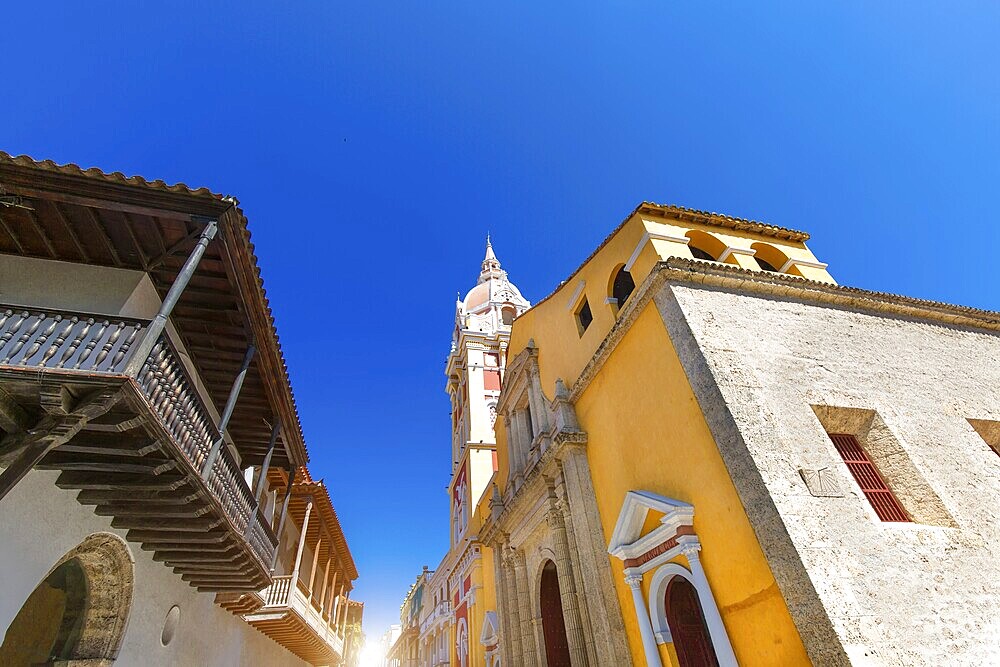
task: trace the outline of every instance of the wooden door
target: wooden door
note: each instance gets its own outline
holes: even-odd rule
[[[540,590],[541,601],[541,611],[545,649],[546,663],[547,667],[571,667],[569,648],[565,627],[556,567],[552,561],[547,561],[543,568]]]
[[[682,577],[675,576],[668,585],[666,593],[666,612],[667,620],[681,667],[718,667],[719,664],[710,638],[696,591],[692,584]]]

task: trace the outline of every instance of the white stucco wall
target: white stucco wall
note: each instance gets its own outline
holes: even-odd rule
[[[83,264],[6,255],[0,255],[0,303],[61,309],[106,315],[117,315],[148,319],[156,314],[160,301],[150,280],[144,272]]]
[[[153,554],[130,542],[129,546],[135,561],[135,579],[132,607],[117,664],[151,666],[297,666],[305,663],[236,616],[214,605],[214,594],[197,592],[166,566],[151,559]],[[4,591],[0,598],[0,628],[4,633],[32,591],[61,557],[94,532],[111,532],[125,537],[125,531],[111,528],[111,518],[96,516],[91,508],[77,503],[74,492],[60,489],[54,485],[57,471],[31,471],[0,503],[0,524],[3,534],[0,544],[0,568]],[[160,639],[165,617],[172,605],[178,605],[182,611],[176,634],[168,646],[162,646]]]
[[[665,287],[655,298],[762,544],[808,647],[813,629],[830,622],[852,665],[1000,665],[1000,459],[969,425],[967,418],[1000,420],[1000,336],[943,325],[680,284]],[[810,405],[874,409],[955,523],[953,527],[878,521]],[[826,468],[834,471],[843,497],[813,497],[798,470]],[[823,614],[806,619],[811,586],[822,605]],[[809,575],[796,586],[790,583],[797,558]],[[778,552],[790,540],[795,552]],[[843,664],[832,654],[823,664]]]

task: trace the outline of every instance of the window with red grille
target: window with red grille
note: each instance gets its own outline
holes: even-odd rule
[[[881,520],[885,522],[909,522],[910,518],[854,435],[846,434],[828,434],[855,480]]]

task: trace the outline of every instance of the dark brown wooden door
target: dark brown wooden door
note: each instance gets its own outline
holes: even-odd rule
[[[543,568],[540,590],[541,604],[541,610],[546,660],[547,667],[570,667],[571,663],[559,589],[557,570],[555,564],[551,561],[547,561]]]
[[[712,645],[696,591],[691,583],[682,577],[676,576],[668,584],[665,603],[667,620],[681,667],[718,667],[719,664]]]

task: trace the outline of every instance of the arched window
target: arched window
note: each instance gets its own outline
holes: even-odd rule
[[[684,235],[689,239],[688,247],[693,257],[697,259],[712,261],[717,261],[720,256],[726,251],[727,245],[713,235],[700,230],[691,230]]]
[[[785,266],[788,260],[787,255],[777,248],[769,244],[763,243],[754,243],[751,247],[755,252],[753,257],[762,270],[772,272],[780,272],[781,268]]]
[[[502,324],[507,326],[511,325],[516,315],[516,312],[513,306],[509,306],[505,305],[501,310],[501,314]]]
[[[629,297],[636,287],[633,279],[631,273],[622,266],[616,273],[614,277],[611,293],[612,298],[616,300],[618,308],[622,308]]]
[[[719,663],[712,644],[699,601],[696,589],[685,577],[675,576],[668,583],[665,598],[666,619],[669,626],[674,646],[681,667],[718,667]]]
[[[770,272],[777,272],[777,268],[762,258],[760,257],[755,257],[756,262],[762,270]]]
[[[707,260],[710,261],[714,261],[716,257],[714,257],[706,251],[692,244],[689,244],[689,248],[693,256],[697,259]]]

